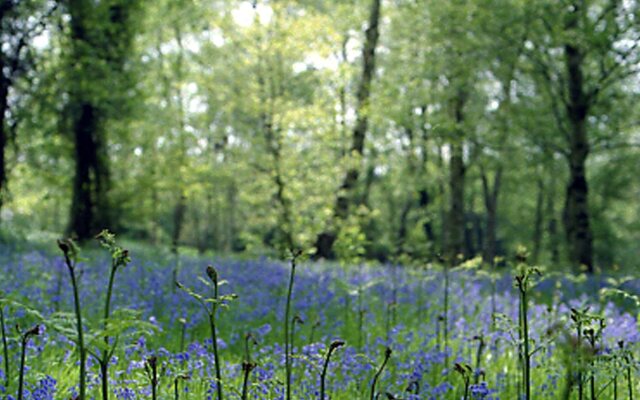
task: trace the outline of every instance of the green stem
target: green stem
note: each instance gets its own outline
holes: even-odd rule
[[[186,321],[183,323],[181,323],[180,345],[180,352],[183,353],[184,351],[186,336]]]
[[[109,342],[109,338],[106,334],[104,337],[105,348],[102,352],[102,356],[99,363],[100,365],[102,384],[102,396],[103,400],[109,400],[109,392],[108,371],[110,359]],[[103,328],[106,332],[108,325],[108,320],[110,316],[110,309],[114,283],[117,266],[114,261],[111,268],[105,303]]]
[[[218,400],[223,400],[222,382],[221,375],[221,369],[217,343],[217,334],[215,324],[216,303],[214,303],[209,317],[211,333],[213,351],[214,355],[215,366],[216,380],[216,385]],[[217,303],[218,295],[217,283],[215,286],[215,293],[214,298]]]
[[[251,362],[246,361],[242,363],[243,377],[243,383],[241,399],[243,400],[247,400],[248,399],[249,385],[249,376],[252,370],[255,368],[256,364]]]
[[[582,323],[578,320],[576,324],[577,328],[577,339],[579,355],[579,364],[578,362],[579,367],[577,379],[578,383],[578,399],[583,400],[583,393],[582,370],[583,370],[582,359],[581,347],[582,341]]]
[[[479,342],[476,354],[476,366],[475,383],[477,384],[479,380],[481,367],[482,357],[483,351],[485,346],[484,339],[482,336],[478,336],[478,340]]]
[[[449,273],[448,268],[445,264],[444,275],[444,303],[443,326],[443,338],[444,342],[445,364],[445,369],[448,369],[449,365],[449,357],[447,349],[448,345],[448,325],[449,291]]]
[[[77,282],[75,272],[75,266],[70,263],[68,259],[67,262],[71,278],[74,298],[74,302],[76,318],[76,325],[78,337],[78,346],[80,361],[79,392],[79,400],[86,400],[86,350],[84,344],[83,329],[81,307]]]
[[[391,315],[391,303],[387,303],[386,315],[385,322],[385,333],[386,341],[388,344],[390,339]]]
[[[18,400],[23,400],[24,384],[24,374],[26,355],[26,348],[28,340],[26,336],[22,338],[21,345],[21,356],[20,360],[19,381],[18,396]]]
[[[531,400],[530,375],[530,358],[531,356],[529,348],[529,343],[528,320],[527,313],[528,315],[528,306],[527,302],[526,289],[522,287],[521,291],[522,295],[522,306],[523,328],[523,345],[524,349],[523,353],[524,361],[524,375],[525,397],[526,400]]]
[[[468,400],[469,396],[469,385],[470,381],[468,377],[465,377],[465,384],[464,395],[463,400]]]
[[[158,377],[157,370],[158,360],[156,356],[152,356],[148,359],[147,359],[145,368],[146,368],[150,380],[152,392],[152,400],[157,400],[157,395]]]
[[[360,287],[358,290],[358,306],[357,304],[358,310],[358,349],[362,349],[364,345],[364,310],[362,304],[362,291]]]
[[[384,359],[382,364],[374,376],[374,378],[371,385],[371,389],[370,400],[375,400],[376,396],[376,386],[377,382],[387,363],[390,357],[392,352],[390,348],[388,346],[385,351],[385,354]]]
[[[296,262],[295,258],[292,258],[291,263],[291,269],[288,287],[287,297],[284,322],[285,348],[286,389],[286,400],[291,400],[291,378],[292,370],[291,359],[290,336],[289,332],[290,326],[290,314],[292,294],[295,276]]]
[[[6,330],[3,306],[0,304],[0,322],[2,335],[3,351],[4,366],[5,376],[5,389],[8,389],[10,380],[10,370],[9,361],[8,346],[6,334]]]
[[[325,400],[325,391],[326,375],[331,356],[335,349],[345,344],[341,341],[336,341],[331,343],[324,361],[323,367],[321,375],[320,399],[321,400]]]
[[[634,395],[633,384],[631,366],[627,367],[627,376],[628,392],[628,396],[629,400],[634,400]]]

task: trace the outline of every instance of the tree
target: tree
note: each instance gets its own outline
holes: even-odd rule
[[[594,149],[617,133],[607,124],[605,111],[615,100],[615,93],[621,90],[621,84],[640,71],[638,67],[640,60],[640,33],[637,22],[640,11],[640,3],[615,0],[601,1],[597,0],[585,1],[572,0],[559,2],[541,2],[538,7],[534,35],[529,43],[529,55],[534,65],[542,91],[547,97],[560,134],[564,140],[561,146],[569,171],[563,214],[570,261],[573,265],[586,267],[588,271],[594,271],[593,246],[594,238],[590,213],[587,171],[587,159]]]
[[[70,18],[69,25],[68,94],[67,114],[70,120],[70,129],[73,134],[75,167],[70,215],[69,231],[82,240],[87,239],[102,229],[113,226],[114,217],[109,200],[110,179],[107,130],[108,119],[127,109],[121,104],[126,96],[126,77],[127,61],[130,55],[135,23],[133,17],[137,7],[134,3],[125,0],[96,3],[88,0],[70,0],[65,4]]]
[[[376,64],[376,48],[379,36],[379,29],[381,0],[372,0],[368,26],[365,33],[365,40],[362,52],[362,73],[356,95],[356,122],[352,134],[352,140],[350,148],[351,156],[361,158],[363,154],[369,119],[369,110],[371,86]],[[359,166],[351,166],[347,171],[340,186],[333,212],[332,219],[329,223],[328,229],[318,235],[316,242],[316,257],[323,258],[333,257],[332,248],[337,236],[337,224],[347,219],[360,173]]]
[[[0,39],[3,44],[0,48],[0,210],[1,210],[7,190],[6,186],[8,173],[7,169],[6,152],[10,139],[14,138],[18,123],[16,105],[11,103],[10,96],[16,97],[16,93],[11,92],[15,85],[16,81],[25,76],[34,67],[32,45],[32,39],[42,33],[50,17],[57,8],[57,3],[50,5],[38,1],[32,2],[23,2],[15,0],[5,0],[0,3]]]

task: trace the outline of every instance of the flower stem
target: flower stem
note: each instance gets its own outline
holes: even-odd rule
[[[218,284],[217,273],[213,267],[207,267],[207,273],[213,282],[214,296],[209,315],[209,319],[213,351],[214,355],[216,379],[216,387],[218,400],[223,400],[223,396],[221,372],[220,360],[218,351],[217,340],[217,334],[215,322],[219,295],[218,290]]]
[[[31,336],[40,335],[40,326],[36,325],[24,333],[21,338],[21,352],[19,376],[18,400],[23,400],[24,392],[24,375],[26,356],[27,345]]]
[[[105,344],[105,348],[102,353],[102,357],[99,361],[102,381],[102,396],[103,400],[109,400],[109,392],[108,371],[110,359],[111,357],[109,348],[109,337],[105,334],[104,340]],[[108,321],[110,314],[111,301],[115,276],[117,269],[117,264],[113,263],[111,268],[107,291],[105,302],[103,327],[106,332],[107,329]]]
[[[252,370],[256,367],[255,363],[245,361],[245,362],[242,363],[243,377],[243,383],[241,399],[244,400],[248,400],[249,376]]]
[[[5,388],[9,388],[10,376],[10,371],[8,350],[8,346],[6,334],[6,330],[4,314],[4,307],[0,304],[0,323],[2,336],[3,350],[4,367],[5,377]]]
[[[23,338],[21,342],[21,356],[20,360],[19,381],[18,396],[18,400],[23,400],[24,391],[23,386],[24,388],[24,374],[26,354],[27,339]]]
[[[286,386],[286,400],[291,400],[291,380],[292,370],[290,336],[289,332],[290,330],[290,318],[292,294],[295,276],[296,264],[296,258],[292,256],[291,263],[290,277],[288,287],[284,322],[285,358],[286,380],[285,384]]]
[[[325,389],[326,375],[331,356],[334,351],[340,346],[344,345],[344,341],[335,341],[331,343],[331,344],[326,355],[321,375],[320,399],[321,400],[325,400]]]
[[[385,351],[384,359],[383,362],[378,370],[374,376],[374,378],[371,385],[371,391],[370,400],[375,400],[376,396],[376,386],[377,382],[385,367],[391,355],[392,351],[388,346]]]

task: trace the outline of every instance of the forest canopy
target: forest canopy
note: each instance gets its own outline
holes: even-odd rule
[[[490,264],[526,245],[534,262],[593,269],[633,265],[640,256],[640,1],[636,0],[153,0],[0,0],[0,229],[6,232],[35,232],[89,239],[105,228],[129,237],[172,247],[187,246],[203,251],[282,255],[292,249],[310,250],[322,258],[415,262],[480,258]]]

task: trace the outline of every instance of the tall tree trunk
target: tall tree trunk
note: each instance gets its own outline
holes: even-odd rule
[[[426,127],[426,106],[421,106],[421,115],[423,118],[421,125],[420,151],[421,155],[420,162],[420,179],[418,194],[418,206],[426,215],[431,202],[431,198],[427,184],[428,164],[428,131]],[[430,218],[426,218],[423,224],[423,231],[427,239],[431,244],[432,247],[436,240],[431,220]]]
[[[286,187],[282,171],[282,163],[281,144],[278,139],[270,148],[274,164],[273,178],[276,189],[275,195],[275,199],[279,205],[280,213],[279,223],[277,227],[280,236],[279,241],[284,244],[284,251],[288,250],[295,251],[295,245],[293,231],[293,224],[291,206],[291,202],[286,193]]]
[[[548,218],[547,228],[550,259],[552,264],[557,264],[560,260],[559,242],[558,233],[558,219],[556,214],[555,201],[555,180],[553,175],[552,175],[546,195],[547,196],[546,200],[545,213]]]
[[[181,237],[184,225],[185,217],[187,209],[187,197],[183,194],[179,196],[174,207],[173,214],[173,222],[171,238],[171,249],[172,253],[177,256]]]
[[[586,161],[590,151],[586,124],[589,111],[589,98],[585,91],[582,71],[584,59],[583,51],[579,46],[569,42],[565,47],[565,55],[568,90],[568,98],[566,102],[566,111],[569,122],[569,130],[568,134],[569,146],[568,162],[569,166],[569,181],[567,186],[564,219],[569,248],[569,259],[574,265],[586,267],[589,272],[593,272],[593,263],[592,234],[590,222],[588,199],[588,185],[586,175]],[[582,14],[579,2],[575,2],[574,8],[569,17],[566,27],[568,32],[576,29],[578,25],[578,19]]]
[[[8,141],[8,134],[5,120],[8,108],[8,99],[9,79],[5,77],[4,73],[5,67],[4,56],[0,54],[0,212],[2,211],[2,207],[4,203],[4,197],[6,193],[7,172],[6,171],[6,149]]]
[[[456,125],[456,134],[454,139],[450,145],[450,160],[449,165],[450,173],[449,178],[450,200],[450,205],[448,223],[448,255],[450,263],[457,264],[459,256],[464,254],[464,240],[465,222],[464,197],[465,173],[466,167],[464,162],[463,145],[464,134],[462,124],[464,121],[464,107],[466,100],[466,94],[463,90],[459,90],[453,102],[453,114]]]
[[[537,182],[537,191],[534,222],[534,231],[532,240],[533,244],[532,249],[532,261],[534,264],[538,262],[542,243],[544,216],[543,209],[544,205],[545,191],[544,180],[540,177]]]
[[[397,234],[396,251],[396,255],[401,255],[404,251],[404,245],[407,237],[408,229],[408,216],[411,209],[412,199],[411,199],[404,202],[402,209],[400,213],[398,229]]]
[[[376,56],[375,52],[379,36],[379,27],[381,0],[372,0],[369,22],[362,54],[363,66],[361,78],[356,97],[357,102],[356,109],[357,118],[352,137],[351,154],[362,158],[368,123],[368,119],[371,84],[375,70]],[[332,248],[337,236],[337,223],[348,217],[355,189],[359,176],[359,168],[351,166],[346,173],[336,199],[333,216],[328,228],[318,235],[316,242],[316,258],[330,258],[334,256]]]
[[[440,200],[439,214],[440,220],[440,255],[446,255],[448,248],[449,233],[448,224],[448,217],[446,200],[446,179],[443,174],[438,179],[438,193]],[[438,166],[440,171],[444,171],[445,167],[443,152],[443,147],[439,145],[438,148]]]
[[[9,90],[12,84],[11,72],[18,63],[19,58],[19,54],[12,55],[6,54],[4,48],[0,48],[0,213],[5,202],[5,197],[7,193],[7,189],[6,185],[7,181],[6,149],[8,144],[9,132],[8,126],[6,118],[9,110],[9,104],[8,100]],[[13,12],[18,3],[9,1],[1,1],[0,6],[0,26],[5,26],[5,21],[9,21],[12,17]]]
[[[100,229],[104,227],[105,219],[97,216],[106,214],[106,210],[103,209],[105,202],[108,173],[104,158],[99,155],[103,148],[99,137],[101,133],[98,126],[100,118],[99,111],[90,102],[80,102],[77,106],[71,108],[73,115],[73,128],[75,148],[75,174],[73,184],[73,193],[71,209],[70,231],[81,240],[90,238]]]
[[[111,3],[107,5],[87,0],[69,0],[67,4],[70,20],[70,31],[72,58],[69,68],[71,72],[69,110],[71,114],[76,163],[70,216],[69,231],[81,240],[88,239],[103,228],[112,228],[113,215],[108,199],[110,180],[105,128],[107,103],[117,101],[114,96],[118,90],[111,87],[96,87],[100,85],[111,85],[117,76],[123,74],[123,67],[133,38],[129,24],[131,3],[125,1]],[[99,12],[95,7],[108,7],[107,12]],[[97,70],[96,63],[104,63],[107,67],[103,66]],[[98,20],[97,15],[107,16],[106,20]]]
[[[483,261],[490,265],[494,264],[496,253],[497,229],[497,220],[498,198],[500,190],[502,173],[502,165],[498,165],[493,181],[493,185],[489,182],[489,178],[483,169],[481,175],[484,201],[487,215],[486,216],[486,231],[483,243]]]
[[[13,56],[6,54],[4,49],[0,49],[0,213],[4,204],[7,191],[6,185],[7,181],[6,149],[8,144],[9,132],[6,118],[9,110],[8,94],[12,83],[11,72],[15,67],[19,59],[19,54]],[[13,17],[11,15],[18,2],[4,1],[0,3],[0,23],[4,26],[6,21]]]

